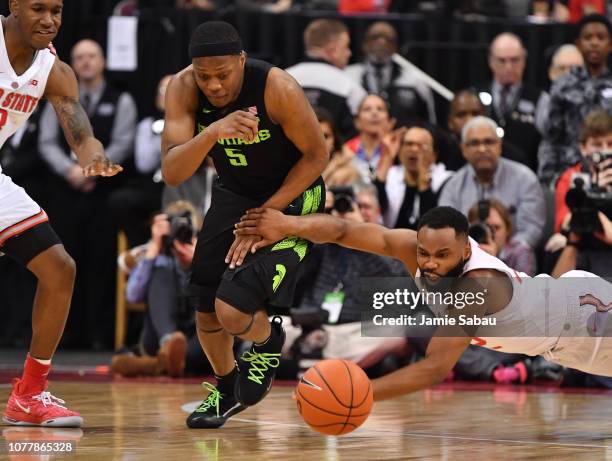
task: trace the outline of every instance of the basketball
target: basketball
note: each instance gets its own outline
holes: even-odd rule
[[[328,435],[343,435],[351,432],[363,424],[369,416],[373,403],[373,395],[372,384],[363,370],[353,362],[335,359],[321,361],[307,371],[298,384],[295,394],[298,410],[305,422],[315,431]]]

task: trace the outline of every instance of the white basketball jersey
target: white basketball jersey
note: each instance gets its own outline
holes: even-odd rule
[[[30,67],[22,75],[17,75],[11,65],[6,48],[1,20],[0,22],[0,147],[24,124],[33,112],[44,93],[48,77],[56,59],[54,55],[47,49],[37,51]]]
[[[496,319],[496,326],[487,326],[486,331],[497,336],[473,338],[472,344],[505,352],[520,353],[530,355],[538,355],[554,346],[559,332],[549,332],[544,329],[545,323],[539,320],[544,311],[544,306],[547,302],[547,280],[538,280],[537,284],[532,281],[525,283],[530,277],[524,273],[515,271],[499,259],[482,250],[473,239],[469,238],[471,249],[471,257],[465,264],[462,275],[473,270],[480,269],[494,270],[507,274],[512,283],[513,293],[510,303],[500,311],[489,316]],[[562,322],[566,315],[565,310],[559,309],[556,318]],[[555,317],[551,312],[546,312],[548,318]],[[419,270],[416,277],[420,276]],[[542,277],[551,278],[547,276],[537,276]]]

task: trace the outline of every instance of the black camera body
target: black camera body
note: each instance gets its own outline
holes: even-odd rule
[[[168,220],[170,223],[170,230],[169,234],[163,237],[163,252],[166,254],[170,254],[174,244],[174,241],[178,241],[184,243],[191,243],[194,235],[194,230],[191,215],[192,214],[187,211],[181,214],[172,214],[168,215]]]
[[[576,173],[572,178],[573,187],[567,193],[565,199],[566,203],[572,214],[569,226],[569,231],[582,236],[587,236],[597,231],[601,231],[602,227],[598,217],[598,212],[603,212],[608,217],[612,216],[612,193],[602,191],[597,187],[591,187],[589,173]]]
[[[352,211],[355,198],[354,191],[351,186],[338,186],[334,187],[331,187],[330,190],[334,196],[334,202],[333,209],[339,213],[343,214]]]
[[[485,223],[490,213],[490,201],[485,199],[478,200],[478,222],[470,226],[468,230],[468,235],[480,244],[487,244],[492,237],[491,228]]]
[[[298,308],[290,308],[290,316],[292,321],[292,325],[301,327],[305,330],[312,330],[320,328],[327,323],[329,316],[329,312],[319,307],[302,307]]]

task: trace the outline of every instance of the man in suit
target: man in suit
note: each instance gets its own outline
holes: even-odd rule
[[[525,155],[523,163],[535,171],[537,167],[537,152],[541,137],[535,125],[536,111],[542,94],[541,90],[523,83],[523,76],[527,55],[526,51],[520,38],[512,33],[504,32],[496,37],[491,44],[489,54],[489,65],[494,79],[489,84],[480,86],[478,89],[481,100],[485,106],[489,117],[495,120],[504,131],[504,139],[522,149]]]

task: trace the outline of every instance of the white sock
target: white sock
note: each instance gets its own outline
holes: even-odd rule
[[[39,363],[43,365],[50,365],[51,363],[51,359],[44,359],[46,360],[36,358],[32,356],[33,359]]]

